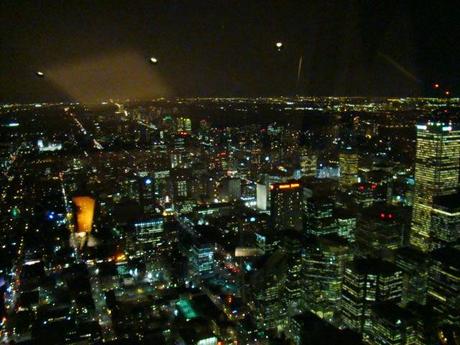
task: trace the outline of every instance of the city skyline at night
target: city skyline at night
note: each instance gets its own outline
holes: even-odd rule
[[[155,344],[168,345],[460,345],[460,108],[457,48],[459,7],[444,2],[292,1],[90,1],[0,2],[0,344],[93,345]]]

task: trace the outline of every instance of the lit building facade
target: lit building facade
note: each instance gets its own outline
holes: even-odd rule
[[[365,210],[359,218],[356,233],[356,241],[359,247],[362,252],[371,255],[382,254],[384,255],[390,253],[389,252],[402,246],[403,240],[403,222],[397,213],[397,209],[392,207],[386,206],[376,205]]]
[[[394,265],[388,262],[374,259],[362,259],[360,258],[353,261],[345,270],[342,286],[341,307],[343,322],[345,326],[360,333],[367,329],[369,325],[370,308],[376,303],[387,301],[400,302],[402,293],[402,271]]]
[[[130,256],[137,257],[152,257],[157,255],[163,242],[164,228],[164,220],[161,216],[156,218],[135,223],[133,227],[133,233],[130,237],[129,246],[130,252]]]
[[[302,190],[300,182],[296,180],[285,183],[278,183],[272,184],[270,188],[271,200],[271,216],[274,229],[279,230],[284,230],[290,228],[298,230],[302,230]]]
[[[416,302],[422,305],[426,303],[428,272],[428,261],[426,255],[412,247],[404,247],[396,250],[394,254],[395,257],[394,262],[403,272],[403,281],[402,304],[406,305],[411,302]]]
[[[436,247],[442,247],[446,244],[456,242],[460,237],[460,193],[437,197],[434,198],[434,203],[431,218],[431,226],[435,244],[433,245]]]
[[[340,171],[339,186],[341,190],[347,190],[356,183],[358,182],[358,164],[359,158],[358,154],[354,153],[351,151],[346,151],[339,154],[339,167]]]
[[[372,307],[370,313],[369,326],[364,335],[365,341],[371,345],[407,345],[416,344],[417,339],[413,319],[411,313],[395,304],[390,302],[386,302]]]
[[[306,216],[305,214],[306,225],[305,226],[307,234],[318,236],[330,234],[337,233],[337,223],[334,217],[334,204],[333,200],[329,198],[317,197],[313,197],[306,200]]]
[[[428,281],[428,293],[427,295],[428,303],[432,305],[435,312],[441,316],[447,322],[458,325],[460,321],[460,251],[456,249],[447,247],[436,250],[432,254],[432,263],[429,270]]]
[[[417,138],[415,174],[415,188],[413,212],[410,239],[410,243],[417,248],[425,252],[434,249],[435,246],[433,234],[431,230],[431,223],[434,197],[452,194],[458,189],[460,161],[460,130],[454,129],[451,124],[438,122],[428,122],[425,124],[417,126]]]
[[[345,268],[352,259],[353,255],[351,254],[349,246],[345,240],[336,236],[327,236],[314,239],[312,243],[308,244],[304,254],[302,258],[303,262],[303,270],[302,274],[305,282],[305,291],[308,309],[321,318],[333,323],[335,322],[340,303],[342,284]]]
[[[268,206],[268,195],[269,197],[268,189],[268,185],[264,183],[257,183],[256,188],[256,205],[257,209],[263,211],[267,210]]]
[[[286,231],[282,243],[282,247],[287,256],[287,264],[286,281],[284,285],[285,291],[283,295],[287,311],[289,315],[294,314],[299,310],[302,310],[305,306],[304,293],[305,283],[303,273],[302,250],[304,246],[304,242],[301,233],[292,230],[290,231]]]
[[[178,132],[182,132],[191,133],[192,129],[192,122],[190,118],[184,117],[180,117],[176,118],[176,129]]]
[[[315,177],[317,173],[317,155],[313,154],[308,150],[304,148],[304,149],[301,150],[300,159],[300,164],[301,172],[302,176],[313,177]]]
[[[214,274],[214,268],[215,264],[214,259],[214,247],[210,244],[197,244],[192,246],[190,253],[189,261],[190,263],[190,267],[193,271],[193,273],[202,276],[208,276]]]
[[[149,215],[153,215],[155,212],[155,188],[154,179],[149,176],[144,176],[139,179],[139,198],[140,204],[144,214]]]

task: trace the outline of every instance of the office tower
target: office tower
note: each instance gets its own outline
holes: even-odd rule
[[[128,245],[130,256],[141,258],[152,258],[158,255],[164,240],[164,219],[160,217],[134,223],[133,227],[133,231],[128,240]]]
[[[431,229],[433,234],[434,244],[435,247],[442,247],[449,243],[456,242],[460,237],[460,194],[458,192],[454,194],[443,196],[434,197],[431,224]]]
[[[212,170],[217,170],[226,171],[229,167],[231,163],[231,158],[229,154],[225,151],[218,153],[214,156],[214,157],[210,159],[209,165],[209,169]]]
[[[376,205],[363,211],[358,220],[356,234],[356,241],[361,251],[368,255],[384,255],[395,249],[401,247],[403,242],[403,231],[404,221],[397,212],[397,208],[384,205]]]
[[[336,316],[339,311],[342,283],[345,268],[352,259],[353,256],[347,243],[345,240],[336,236],[322,236],[324,237],[311,238],[311,242],[307,244],[306,248],[303,255],[303,275],[305,283],[305,298],[307,302],[308,309],[320,317],[332,323],[336,322]]]
[[[371,206],[379,200],[376,194],[377,190],[377,185],[372,183],[358,183],[353,190],[353,199],[356,205],[357,205],[361,208],[366,208]]]
[[[370,309],[373,304],[388,301],[400,302],[402,291],[402,271],[394,265],[385,261],[374,259],[364,259],[360,258],[355,260],[345,269],[342,287],[341,308],[344,326],[361,333],[368,327],[369,321]]]
[[[133,177],[125,180],[120,183],[120,196],[126,198],[132,199],[135,200],[139,200],[139,183],[137,178]]]
[[[460,163],[460,130],[454,129],[451,124],[430,121],[425,124],[417,126],[417,137],[415,173],[415,187],[413,213],[410,239],[410,243],[417,248],[425,252],[434,249],[434,243],[433,234],[431,230],[431,222],[433,207],[434,197],[447,195],[455,193],[458,187]]]
[[[271,255],[261,269],[259,269],[251,279],[251,284],[256,310],[255,316],[259,328],[266,329],[282,326],[288,318],[283,297],[285,293],[286,271],[286,256],[279,251]]]
[[[356,236],[357,218],[355,214],[348,210],[343,208],[339,208],[335,210],[335,217],[337,224],[337,234],[341,237],[346,238],[350,242],[354,242]]]
[[[191,133],[192,129],[192,123],[190,118],[184,117],[179,117],[177,118],[176,119],[176,128],[177,132],[185,132],[189,134]]]
[[[174,151],[170,153],[170,159],[171,163],[170,165],[172,169],[177,168],[183,168],[182,160],[183,158],[183,152],[179,151]]]
[[[331,345],[363,345],[364,343],[359,334],[348,329],[339,329],[310,312],[304,312],[306,313],[299,314],[291,318],[289,326],[289,338],[293,341],[288,343],[284,342],[282,344],[308,345],[312,344]]]
[[[287,266],[285,288],[283,296],[288,313],[291,315],[305,308],[304,291],[305,283],[302,270],[303,263],[302,262],[302,254],[304,246],[304,239],[301,233],[292,229],[284,231],[281,246],[287,258]]]
[[[364,335],[365,341],[371,345],[409,345],[416,344],[416,334],[414,326],[414,316],[408,311],[391,302],[386,302],[373,306],[371,309],[369,320],[369,326]]]
[[[184,132],[180,133],[182,134],[178,134],[172,139],[174,140],[173,145],[173,150],[176,152],[181,152],[185,153],[186,151],[186,142],[187,134]]]
[[[394,254],[395,259],[395,263],[403,272],[403,283],[402,304],[407,304],[411,302],[416,302],[423,305],[426,303],[428,271],[428,259],[426,255],[412,247],[404,247],[396,250]]]
[[[357,153],[353,153],[353,151],[347,149],[339,154],[339,165],[340,173],[339,184],[339,188],[344,191],[348,190],[356,183],[358,183],[358,163],[359,157]]]
[[[334,203],[332,199],[325,197],[317,197],[313,196],[313,197],[307,199],[306,202],[305,223],[306,233],[310,235],[320,236],[329,234],[333,233],[337,233],[337,224],[333,214],[334,210]]]
[[[162,170],[160,171],[155,171],[154,174],[154,182],[155,180],[154,186],[155,194],[158,198],[159,201],[163,202],[166,198],[171,196],[172,190],[171,182],[170,177],[170,171],[168,170]]]
[[[154,179],[148,175],[143,177],[139,178],[139,199],[140,205],[144,214],[149,215],[153,215],[155,212],[155,194]]]
[[[142,126],[141,126],[139,130],[139,136],[138,141],[140,145],[148,145],[152,142],[152,138],[153,134],[149,128]]]
[[[300,182],[296,180],[285,183],[278,183],[272,184],[270,188],[271,202],[271,212],[272,226],[277,230],[283,230],[291,228],[301,231],[302,227],[302,190]]]
[[[431,258],[431,264],[428,277],[428,303],[433,306],[434,310],[441,318],[450,323],[457,324],[460,322],[460,250],[449,247],[433,250]]]
[[[301,172],[302,176],[311,177],[315,177],[317,173],[317,156],[314,154],[310,152],[312,151],[305,148],[304,147],[301,151],[300,156],[300,162]]]
[[[273,125],[269,125],[267,129],[267,132],[269,140],[269,154],[270,160],[271,162],[275,162],[279,161],[282,156],[282,139],[281,141],[282,133],[282,129],[281,127],[277,127]]]
[[[294,158],[295,153],[296,155],[299,149],[299,139],[300,133],[298,130],[289,128],[284,128],[284,129],[281,134],[281,157],[290,157]]]
[[[268,198],[269,195],[268,190],[268,184],[262,183],[257,183],[256,190],[256,205],[257,209],[263,211],[267,210]]]
[[[225,178],[222,182],[222,197],[228,201],[239,200],[241,197],[241,181],[239,178],[235,178],[227,177],[229,178]]]
[[[214,257],[214,245],[207,243],[198,243],[193,245],[190,251],[189,261],[192,274],[196,274],[200,276],[209,276],[213,274],[215,266]]]
[[[191,180],[190,171],[185,169],[177,169],[172,172],[171,177],[172,177],[173,193],[174,202],[182,201],[189,198],[191,190]]]

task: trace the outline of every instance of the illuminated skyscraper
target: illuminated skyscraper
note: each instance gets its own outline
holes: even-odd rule
[[[173,192],[174,202],[186,200],[190,196],[191,188],[191,177],[188,169],[176,169],[171,174],[172,178]]]
[[[394,207],[378,205],[376,205],[366,209],[359,218],[356,231],[356,239],[359,249],[364,253],[371,255],[387,255],[393,250],[403,246],[403,221],[401,215],[397,213],[398,209]]]
[[[294,313],[305,305],[304,298],[304,290],[305,284],[302,273],[302,248],[304,247],[303,238],[300,232],[291,230],[284,233],[285,235],[282,241],[282,247],[287,256],[287,267],[284,297],[284,299],[288,313]]]
[[[265,211],[266,209],[267,211],[268,195],[268,185],[264,183],[257,183],[256,190],[256,203],[257,209]]]
[[[416,344],[416,336],[413,324],[413,315],[408,311],[391,302],[384,302],[371,308],[369,328],[365,333],[366,340],[369,344],[376,345],[395,345]]]
[[[317,172],[317,157],[314,153],[313,155],[310,150],[304,148],[304,149],[301,150],[300,159],[300,164],[302,176],[312,176],[312,177],[316,176]]]
[[[229,201],[238,200],[240,199],[241,195],[241,180],[238,178],[233,178],[227,177],[229,178],[225,178],[222,182],[222,189],[221,194],[222,198]]]
[[[176,120],[176,127],[178,132],[184,132],[191,133],[192,129],[192,123],[190,118],[184,117],[178,117]]]
[[[433,203],[433,210],[431,220],[431,230],[432,230],[435,243],[435,247],[441,247],[445,244],[457,241],[460,237],[460,193],[452,194],[451,195],[435,197]]]
[[[214,258],[214,247],[210,244],[199,244],[193,245],[190,251],[189,263],[193,273],[204,276],[208,276],[213,274],[215,265]]]
[[[154,214],[155,206],[155,196],[154,179],[149,176],[144,176],[139,179],[139,198],[140,204],[144,213],[150,215]]]
[[[157,256],[163,241],[164,233],[164,219],[160,217],[159,217],[145,221],[141,221],[134,224],[133,233],[129,236],[128,246],[132,257],[152,257]]]
[[[305,229],[307,234],[318,236],[326,235],[333,233],[337,233],[337,224],[335,219],[333,215],[334,207],[334,201],[330,198],[312,197],[305,201],[306,217],[306,224]]]
[[[303,258],[303,276],[307,302],[309,310],[318,316],[332,323],[335,321],[340,304],[341,290],[345,267],[352,259],[352,254],[346,241],[336,236],[324,236],[313,239],[307,246]]]
[[[356,259],[345,269],[342,287],[341,308],[344,325],[349,328],[361,333],[369,327],[369,318],[371,306],[377,303],[387,301],[399,302],[401,300],[402,288],[402,280],[403,272],[393,264],[385,261],[370,259]]]
[[[296,181],[292,181],[287,183],[280,183],[271,185],[271,215],[273,227],[277,230],[284,230],[290,228],[298,230],[302,230],[302,189],[300,183]]]
[[[405,247],[395,250],[395,263],[403,272],[403,281],[402,304],[406,305],[412,301],[422,305],[426,303],[428,272],[428,258],[426,255],[412,247]]]
[[[429,271],[428,280],[428,303],[432,305],[435,312],[443,318],[447,322],[458,325],[460,321],[460,250],[453,248],[447,247],[436,250],[431,253],[432,264]]]
[[[340,189],[344,190],[348,190],[352,185],[358,182],[358,162],[359,158],[358,154],[354,153],[348,149],[347,151],[340,153],[339,158],[340,177],[339,182]]]
[[[434,197],[453,194],[455,193],[458,186],[460,162],[460,130],[456,129],[450,124],[438,122],[428,122],[425,124],[417,126],[417,147],[415,171],[415,179],[416,183],[415,190],[411,230],[410,243],[417,248],[425,252],[434,249],[434,238],[431,225]]]
[[[335,210],[335,217],[337,221],[337,227],[338,235],[346,239],[350,242],[354,242],[356,234],[357,219],[356,215],[348,210],[339,208]]]

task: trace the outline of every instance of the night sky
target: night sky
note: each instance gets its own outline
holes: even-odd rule
[[[432,1],[254,1],[96,1],[21,1],[5,0],[0,2],[0,103],[57,100],[97,101],[111,97],[144,99],[157,96],[243,96],[302,95],[397,96],[431,95],[430,85],[437,80],[457,97],[460,93],[460,8],[454,2]],[[303,56],[303,67],[298,88],[296,82],[299,56]],[[277,41],[284,42],[284,49],[279,53],[274,46]],[[158,57],[159,63],[153,66],[147,61],[150,56]],[[36,70],[45,72],[45,79],[36,78]]]

